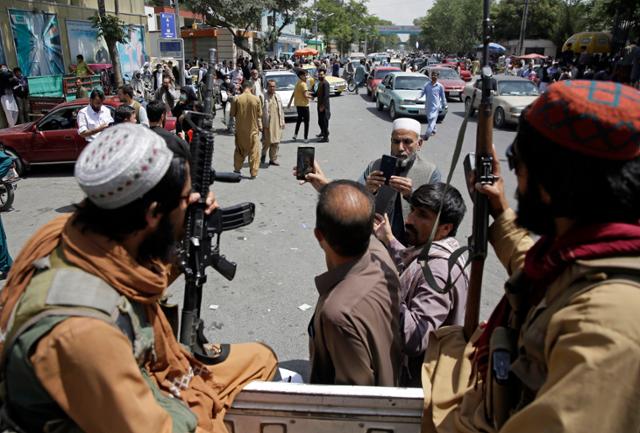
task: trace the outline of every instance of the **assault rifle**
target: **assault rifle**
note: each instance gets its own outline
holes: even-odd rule
[[[205,214],[207,196],[214,181],[238,182],[241,176],[233,174],[217,174],[212,168],[214,148],[214,134],[212,130],[213,116],[211,112],[212,98],[212,87],[215,59],[215,50],[210,57],[204,113],[186,112],[184,120],[194,132],[190,147],[190,163],[192,191],[199,193],[200,199],[189,207],[186,218],[186,231],[181,250],[181,263],[185,277],[185,288],[180,330],[180,342],[188,347],[200,361],[212,365],[220,361],[222,356],[219,349],[214,349],[207,341],[204,335],[204,325],[200,316],[203,286],[207,279],[206,268],[211,266],[228,280],[232,280],[236,272],[236,264],[226,259],[220,252],[220,237],[223,232],[248,225],[254,220],[255,205],[251,203],[243,203],[231,207],[218,209],[209,215]]]
[[[493,140],[493,117],[491,93],[492,87],[492,71],[489,65],[489,44],[491,37],[491,24],[489,14],[490,0],[483,0],[483,59],[481,76],[482,84],[481,100],[479,104],[475,156],[474,154],[475,181],[484,184],[490,184],[494,183],[492,150]],[[481,291],[484,263],[487,254],[489,215],[488,197],[474,190],[474,200],[472,234],[469,239],[469,259],[471,263],[471,272],[468,291],[464,324],[464,335],[468,341],[478,326],[479,318]]]

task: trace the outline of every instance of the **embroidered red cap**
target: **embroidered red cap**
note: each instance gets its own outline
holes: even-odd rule
[[[577,80],[566,80],[552,84],[526,111],[525,118],[535,129],[548,139],[561,146],[583,154],[610,160],[629,160],[640,156],[640,92],[632,87],[612,82]]]

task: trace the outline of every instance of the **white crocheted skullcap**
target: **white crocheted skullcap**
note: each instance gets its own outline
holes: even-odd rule
[[[143,125],[124,123],[109,127],[83,149],[75,165],[75,176],[82,190],[93,203],[102,209],[115,209],[126,205],[140,198],[158,184],[167,171],[174,154],[167,146],[163,138]]]
[[[415,132],[419,137],[421,133],[421,126],[420,122],[414,119],[410,118],[399,118],[393,121],[393,131],[400,130],[407,130]]]

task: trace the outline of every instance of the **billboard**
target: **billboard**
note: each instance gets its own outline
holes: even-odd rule
[[[61,44],[60,31],[56,14],[44,12],[38,12],[10,9],[9,13],[11,29],[13,36],[18,65],[26,76],[37,76],[58,75],[64,73],[64,67]]]
[[[106,43],[102,37],[98,37],[98,31],[92,26],[91,22],[71,20],[67,19],[66,24],[71,60],[75,64],[77,54],[83,55],[85,62],[90,64],[97,63],[111,63]]]
[[[147,58],[147,55],[145,47],[144,34],[145,34],[143,26],[135,26],[131,25],[128,29],[129,35],[129,42],[126,44],[117,43],[117,49],[121,65],[122,74],[130,78],[132,77],[134,72],[140,69],[143,65]]]

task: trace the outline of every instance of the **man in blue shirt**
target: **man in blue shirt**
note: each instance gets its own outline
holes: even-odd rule
[[[446,94],[445,96],[444,86],[438,82],[439,73],[436,71],[431,72],[431,81],[426,83],[418,99],[420,99],[423,95],[426,96],[425,101],[425,113],[427,117],[427,129],[424,138],[425,142],[427,140],[436,133],[436,123],[440,109],[447,110]]]

